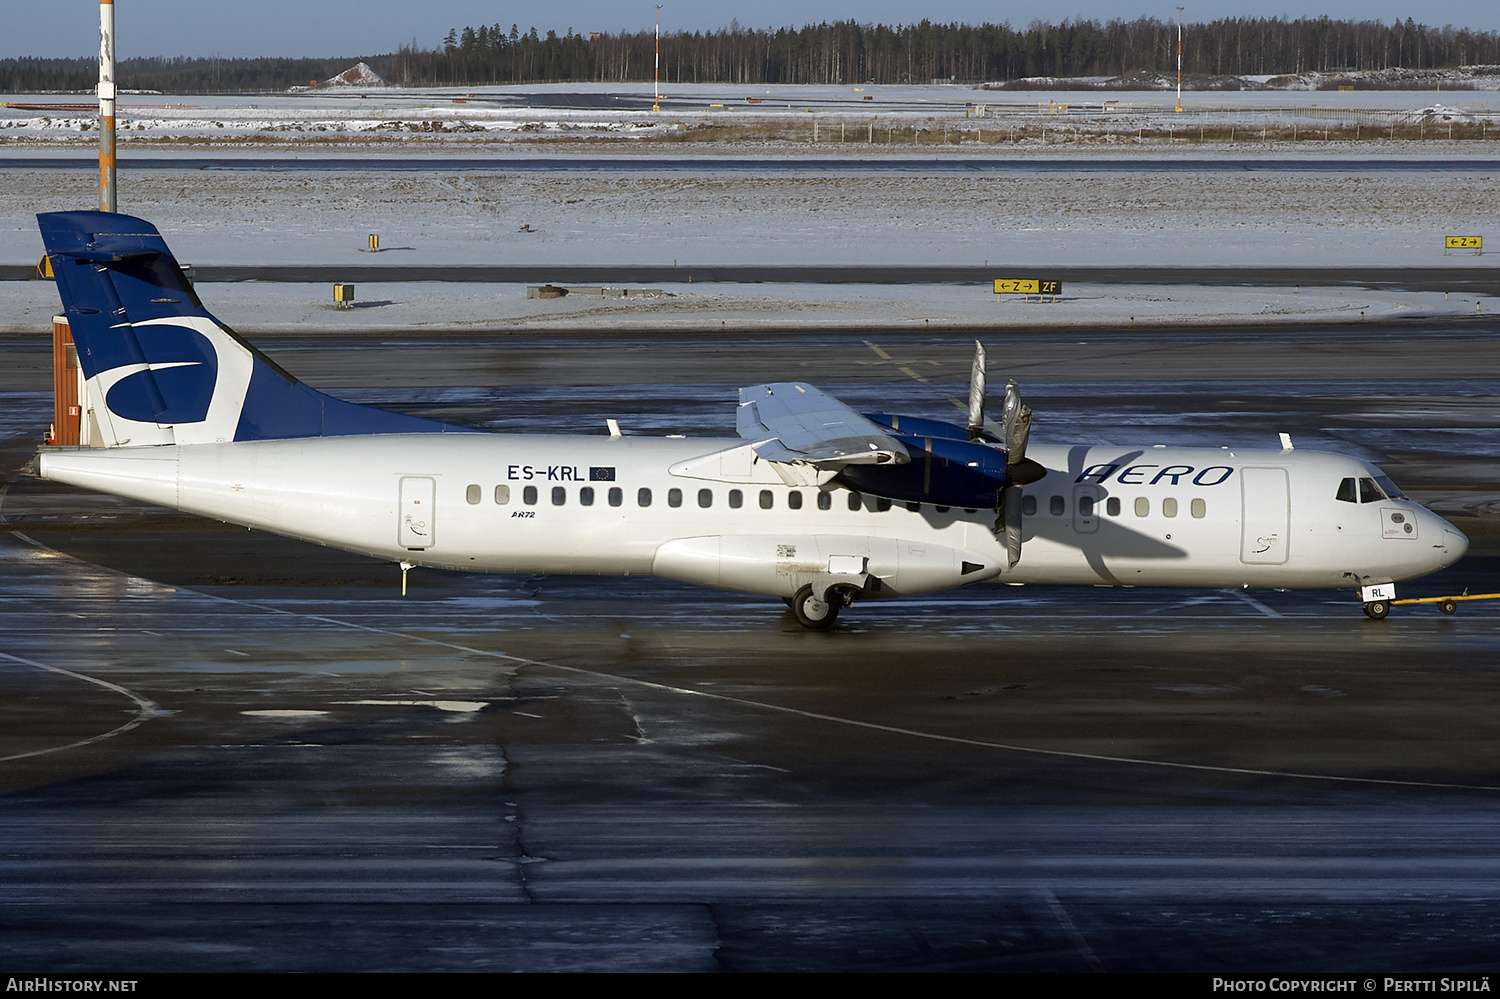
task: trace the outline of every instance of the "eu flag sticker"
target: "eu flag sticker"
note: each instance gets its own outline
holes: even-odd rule
[[[611,466],[607,467],[597,467],[591,466],[589,480],[597,482],[604,481],[616,481],[615,467]]]

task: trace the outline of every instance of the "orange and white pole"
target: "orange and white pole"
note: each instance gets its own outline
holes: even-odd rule
[[[100,111],[99,135],[100,181],[100,211],[117,212],[116,179],[116,109],[114,0],[100,0],[100,42],[98,95]]]

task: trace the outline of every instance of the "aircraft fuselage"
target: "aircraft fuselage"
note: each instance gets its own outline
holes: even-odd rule
[[[1402,497],[1339,498],[1346,482],[1380,475],[1361,460],[1321,452],[1100,446],[1032,447],[1028,455],[1047,469],[1046,476],[1025,486],[1024,555],[1010,568],[994,510],[895,502],[850,490],[828,473],[798,471],[759,459],[744,440],[618,437],[392,434],[44,452],[38,467],[44,477],[398,562],[460,570],[661,576],[706,585],[790,598],[804,584],[862,578],[865,597],[927,593],[977,581],[1160,586],[1349,587],[1417,577],[1453,563],[1468,547],[1462,534],[1437,515]]]

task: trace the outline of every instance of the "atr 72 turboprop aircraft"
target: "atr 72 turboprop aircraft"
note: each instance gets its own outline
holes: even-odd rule
[[[1380,470],[1356,458],[1291,449],[1261,450],[1104,446],[1028,447],[1030,412],[1010,383],[997,436],[984,427],[984,354],[976,354],[968,426],[882,413],[860,414],[808,384],[776,383],[741,390],[735,440],[622,436],[612,419],[608,436],[524,436],[491,434],[339,401],[297,381],[207,312],[155,228],[139,218],[96,212],[40,214],[39,223],[86,381],[89,448],[44,448],[36,463],[42,477],[390,560],[402,565],[496,572],[649,575],[785,599],[805,627],[826,627],[855,599],[919,595],[977,582],[1357,589],[1369,617],[1384,618],[1398,582],[1455,563],[1469,545],[1461,531],[1404,496]]]

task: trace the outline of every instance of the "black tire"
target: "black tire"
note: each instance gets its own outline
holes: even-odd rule
[[[1390,602],[1386,600],[1376,600],[1364,603],[1363,608],[1364,612],[1370,619],[1378,621],[1385,619],[1390,611]]]
[[[1438,602],[1437,606],[1441,613],[1447,615],[1451,615],[1455,613],[1457,608],[1456,601],[1449,599],[1445,599]]]
[[[792,599],[792,611],[799,624],[806,628],[818,630],[824,630],[830,627],[837,618],[842,602],[836,599],[830,599],[824,594],[815,594],[811,586],[803,586]]]

